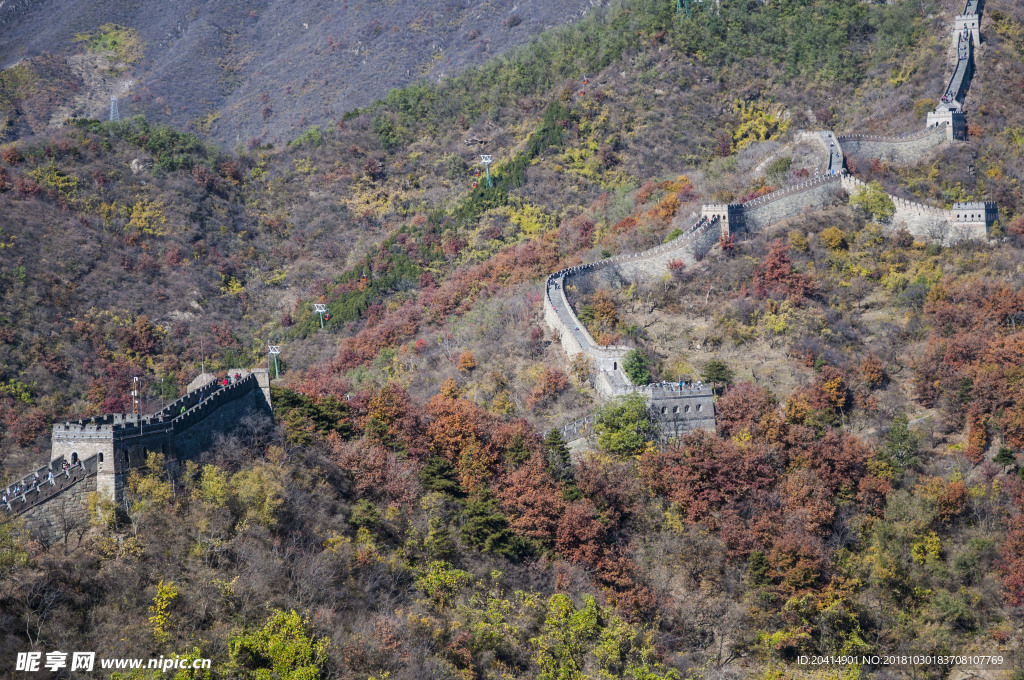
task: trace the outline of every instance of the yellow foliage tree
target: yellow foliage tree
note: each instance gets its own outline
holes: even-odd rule
[[[733,135],[733,151],[740,151],[755,142],[773,140],[778,138],[786,132],[789,126],[789,121],[781,104],[771,104],[761,101],[748,103],[735,99],[734,106],[734,111],[740,115],[741,121]]]
[[[153,604],[149,608],[150,616],[148,620],[152,627],[155,641],[160,645],[170,640],[170,633],[166,630],[170,620],[168,610],[171,604],[178,594],[173,582],[165,583],[162,579],[157,586],[157,593],[153,600]]]
[[[162,202],[143,199],[132,206],[129,221],[126,228],[130,231],[135,230],[139,235],[156,236],[166,236],[166,230],[162,227],[168,222],[163,213],[164,206]]]

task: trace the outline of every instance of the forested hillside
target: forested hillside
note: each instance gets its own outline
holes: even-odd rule
[[[944,146],[913,167],[852,158],[857,176],[938,204],[992,197],[1001,209],[991,242],[944,247],[887,228],[892,206],[872,193],[841,207],[803,215],[767,233],[723,242],[698,263],[628,286],[569,291],[581,320],[600,343],[633,345],[634,368],[652,379],[701,379],[718,384],[718,430],[657,447],[641,399],[600,402],[586,361],[568,362],[542,318],[543,278],[560,268],[662,243],[699,204],[752,198],[810,175],[815,162],[781,147],[799,128],[898,134],[919,129],[948,76],[951,4],[916,0],[879,4],[826,0],[706,3],[680,15],[673,4],[640,0],[610,7],[450,80],[407,87],[283,143],[230,153],[197,136],[137,118],[116,125],[87,120],[0,147],[0,413],[3,471],[11,476],[45,459],[50,422],[125,407],[131,376],[144,375],[145,403],[155,407],[180,393],[205,358],[207,370],[264,362],[266,342],[282,345],[283,376],[274,386],[275,417],[224,440],[172,481],[157,460],[130,480],[125,506],[47,546],[8,523],[0,528],[0,668],[6,671],[18,650],[96,649],[111,657],[189,653],[214,659],[210,677],[484,678],[964,677],[965,668],[945,666],[816,668],[796,663],[801,654],[1000,654],[1008,663],[982,677],[1016,672],[1024,594],[1024,498],[1018,456],[1024,448],[1024,231],[1021,156],[1024,9],[1007,0],[986,4],[966,142]],[[572,454],[550,428],[596,409],[600,418],[593,444]],[[492,155],[493,188],[473,170],[481,152]],[[330,315],[322,331],[312,304],[326,304]]]

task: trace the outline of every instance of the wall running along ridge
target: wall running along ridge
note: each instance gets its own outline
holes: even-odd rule
[[[630,347],[598,345],[579,321],[565,295],[565,286],[592,274],[608,275],[608,270],[623,278],[656,277],[664,274],[668,263],[675,258],[692,265],[696,251],[710,247],[719,236],[757,232],[808,210],[828,207],[868,186],[845,170],[846,153],[898,163],[914,163],[945,142],[967,139],[962,105],[974,73],[974,50],[980,46],[980,0],[967,0],[963,13],[956,17],[952,33],[956,64],[939,106],[928,115],[925,130],[894,137],[854,134],[837,137],[832,131],[797,132],[795,140],[819,142],[828,157],[825,174],[741,204],[705,204],[700,217],[681,237],[650,250],[565,269],[548,276],[545,288],[544,308],[546,324],[559,336],[561,345],[570,359],[583,353],[596,369],[595,385],[600,396],[608,398],[649,389],[633,385],[622,369],[622,359]],[[947,244],[969,239],[986,239],[989,227],[998,219],[997,205],[992,202],[958,203],[948,210],[889,195],[895,208],[890,230],[904,229],[917,238]],[[587,416],[559,428],[564,438],[569,441],[588,435],[596,417]],[[666,415],[647,391],[653,415]],[[714,420],[697,425],[688,420],[684,427],[714,427]],[[773,158],[772,153],[757,164],[758,169],[765,167]]]
[[[921,160],[936,148],[950,141],[953,127],[943,124],[898,137],[889,137],[873,135],[842,135],[837,138],[843,153],[872,159],[877,158],[883,161],[892,163],[909,164]]]
[[[597,343],[580,321],[565,296],[565,287],[582,278],[597,272],[610,270],[623,275],[654,275],[665,272],[669,262],[678,259],[689,265],[697,261],[695,252],[718,240],[722,230],[718,219],[697,218],[694,212],[683,221],[691,224],[680,236],[669,242],[642,252],[628,255],[619,255],[595,262],[567,268],[551,274],[545,285],[544,306],[544,320],[559,337],[563,349],[570,358],[582,353],[589,359],[595,370],[595,385],[600,396],[608,398],[643,390],[632,382],[623,369],[623,358],[631,348],[620,345],[603,346]]]

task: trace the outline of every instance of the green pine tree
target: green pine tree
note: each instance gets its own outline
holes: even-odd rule
[[[485,489],[474,493],[468,500],[462,516],[463,522],[460,532],[462,540],[468,545],[487,554],[513,559],[521,557],[525,551],[525,544],[511,532],[507,518],[501,513],[496,499]]]
[[[997,454],[992,461],[1004,468],[1008,467],[1016,464],[1016,458],[1011,448],[1005,446],[1000,448]]]
[[[448,460],[438,456],[433,456],[428,458],[420,473],[420,480],[425,489],[461,498],[463,492],[458,480],[458,475],[454,466]]]
[[[566,483],[571,483],[574,479],[570,452],[559,431],[553,428],[547,434],[543,443],[547,470],[553,479]]]

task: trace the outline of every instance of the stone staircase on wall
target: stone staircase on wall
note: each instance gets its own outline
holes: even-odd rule
[[[66,461],[61,457],[52,461],[46,466],[40,468],[10,483],[0,491],[0,500],[7,498],[6,505],[0,503],[0,512],[5,512],[9,515],[17,515],[48,501],[72,486],[96,474],[97,456],[93,455],[87,459],[74,462]],[[53,485],[49,481],[49,472],[53,472]],[[69,468],[64,468],[64,462],[68,462]],[[20,492],[14,491],[20,488]]]

